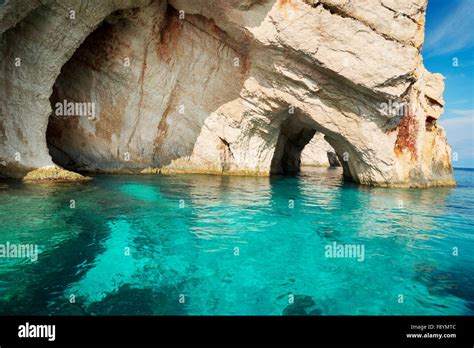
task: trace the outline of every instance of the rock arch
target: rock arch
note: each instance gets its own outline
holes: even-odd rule
[[[22,13],[24,5],[21,1],[7,1],[0,10],[9,12],[2,18],[8,18],[25,16],[2,34],[0,49],[1,62],[0,79],[3,87],[0,96],[0,124],[1,134],[0,171],[4,176],[21,177],[32,170],[53,165],[47,149],[45,136],[50,108],[49,98],[52,92],[52,87],[63,66],[82,42],[107,15],[118,9],[135,7],[148,4],[149,0],[86,1],[70,0],[66,2],[59,1],[31,2],[28,13]],[[71,19],[70,11],[74,11],[75,19]]]
[[[315,131],[322,133],[341,159],[345,175],[362,184],[419,187],[453,184],[450,151],[443,129],[435,123],[443,111],[442,76],[427,72],[421,62],[420,50],[423,40],[425,0],[411,0],[406,2],[378,1],[351,6],[337,0],[224,0],[86,1],[46,1],[32,5],[26,17],[21,18],[19,3],[12,0],[0,8],[0,18],[11,12],[10,21],[2,20],[1,61],[0,79],[4,87],[0,96],[0,173],[5,176],[22,177],[29,172],[53,165],[46,141],[48,118],[51,112],[50,100],[92,101],[97,104],[97,119],[53,120],[48,133],[53,147],[68,154],[79,168],[96,171],[195,172],[223,174],[267,175],[280,169],[281,143],[299,149]],[[102,40],[102,45],[87,44],[87,38],[107,16],[107,23],[93,33]],[[118,64],[126,57],[132,57],[129,70]],[[404,106],[403,113],[392,112],[395,104]],[[123,9],[117,17],[108,17],[112,12]],[[67,16],[75,8],[75,22]],[[21,58],[21,67],[14,66],[15,58]]]

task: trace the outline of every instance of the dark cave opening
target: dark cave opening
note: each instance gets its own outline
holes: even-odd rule
[[[50,97],[50,101],[52,112],[49,117],[46,133],[46,141],[49,153],[54,163],[68,170],[76,172],[79,171],[78,166],[72,156],[68,153],[68,150],[63,148],[65,143],[67,143],[63,138],[63,131],[73,123],[78,122],[77,115],[67,115],[67,112],[62,106],[60,111],[57,103],[60,103],[56,85],[53,85],[53,92]],[[60,75],[57,80],[60,79]]]
[[[316,130],[299,126],[290,121],[286,121],[282,127],[280,132],[271,166],[271,173],[273,174],[294,175],[299,173],[301,165],[301,153],[306,145],[307,145],[314,135]]]
[[[275,148],[275,150],[271,165],[271,174],[294,175],[299,173],[301,165],[301,153],[306,145],[310,142],[316,131],[312,128],[307,126],[299,119],[298,115],[296,115],[287,119],[282,123]]]
[[[82,141],[73,140],[71,135],[80,127],[93,128],[97,126],[97,114],[101,108],[95,100],[101,93],[106,92],[99,84],[95,90],[83,86],[93,86],[93,77],[90,72],[100,72],[103,68],[102,63],[112,61],[114,52],[107,43],[116,36],[115,31],[117,27],[131,26],[126,16],[136,10],[134,8],[129,10],[117,10],[105,18],[87,37],[63,66],[55,82],[49,99],[52,111],[49,117],[46,133],[46,141],[51,158],[54,163],[68,170],[76,172],[87,172],[91,161],[87,156],[91,149],[88,145],[85,137]]]
[[[309,122],[305,122],[301,115],[296,115],[285,120],[281,125],[275,150],[271,165],[271,175],[297,175],[302,169],[302,167],[323,167],[330,168],[341,167],[340,159],[333,147],[329,143],[323,133],[317,130],[318,127]]]

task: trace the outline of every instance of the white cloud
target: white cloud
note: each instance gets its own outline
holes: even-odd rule
[[[456,100],[451,100],[449,101],[449,105],[457,105],[469,103],[473,100],[470,99],[460,99]]]
[[[442,117],[439,121],[440,125],[444,128],[447,134],[448,141],[452,147],[452,151],[458,153],[459,161],[453,165],[455,166],[468,167],[474,167],[474,110],[470,109],[458,110],[458,114],[463,114],[463,116],[443,120]]]
[[[456,114],[461,116],[445,119],[447,118],[440,118],[439,123],[446,129],[450,129],[460,131],[463,133],[467,131],[474,131],[474,114],[473,110],[469,109],[460,109],[458,110],[453,110],[449,112],[455,114]],[[474,136],[472,133],[471,136]]]
[[[434,31],[426,34],[425,47],[425,52],[431,57],[449,53],[468,47],[474,46],[474,40],[473,36],[474,28],[474,22],[471,17],[474,10],[474,1],[470,0],[462,0],[460,4],[439,23]]]
[[[470,116],[472,119],[474,116],[474,109],[453,109],[449,111],[449,112],[455,115],[461,116]],[[466,117],[468,118],[470,117]],[[456,119],[455,117],[454,119]],[[449,122],[449,119],[448,120]]]

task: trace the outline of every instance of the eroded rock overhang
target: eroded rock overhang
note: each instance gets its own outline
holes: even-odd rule
[[[309,132],[319,132],[335,150],[346,176],[360,183],[385,186],[428,186],[453,184],[450,151],[444,131],[436,122],[443,109],[443,80],[441,75],[429,73],[423,66],[420,51],[423,40],[426,1],[348,1],[249,0],[217,1],[41,1],[24,10],[19,2],[7,1],[0,11],[2,35],[0,80],[4,87],[0,96],[0,172],[5,176],[22,177],[31,171],[54,165],[51,156],[76,170],[107,172],[191,172],[223,174],[270,175],[276,156],[282,156],[282,138],[310,142]],[[95,107],[95,117],[54,117],[55,105],[64,101],[92,103]]]

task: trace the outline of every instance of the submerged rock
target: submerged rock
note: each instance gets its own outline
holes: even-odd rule
[[[182,305],[176,303],[168,293],[148,288],[135,288],[129,284],[124,284],[112,293],[108,295],[103,299],[90,305],[86,308],[87,314],[95,315],[95,313],[102,315],[185,315],[186,312]],[[174,289],[165,288],[165,290],[171,291]]]
[[[298,316],[311,315],[321,315],[322,311],[315,303],[311,296],[305,295],[294,295],[294,302],[286,307],[283,311],[282,315],[286,316],[290,316],[294,315]]]
[[[18,1],[8,1],[0,7],[0,81],[5,90],[0,96],[0,176],[22,177],[29,171],[58,164],[66,168],[96,172],[192,173],[266,175],[298,169],[301,153],[316,132],[321,133],[333,149],[342,166],[345,176],[357,182],[370,185],[423,187],[453,184],[450,149],[444,131],[436,122],[443,110],[443,76],[429,72],[424,68],[420,51],[423,41],[426,0],[351,2],[336,0],[168,0],[102,0],[82,7],[79,0],[33,1],[27,6]]]

